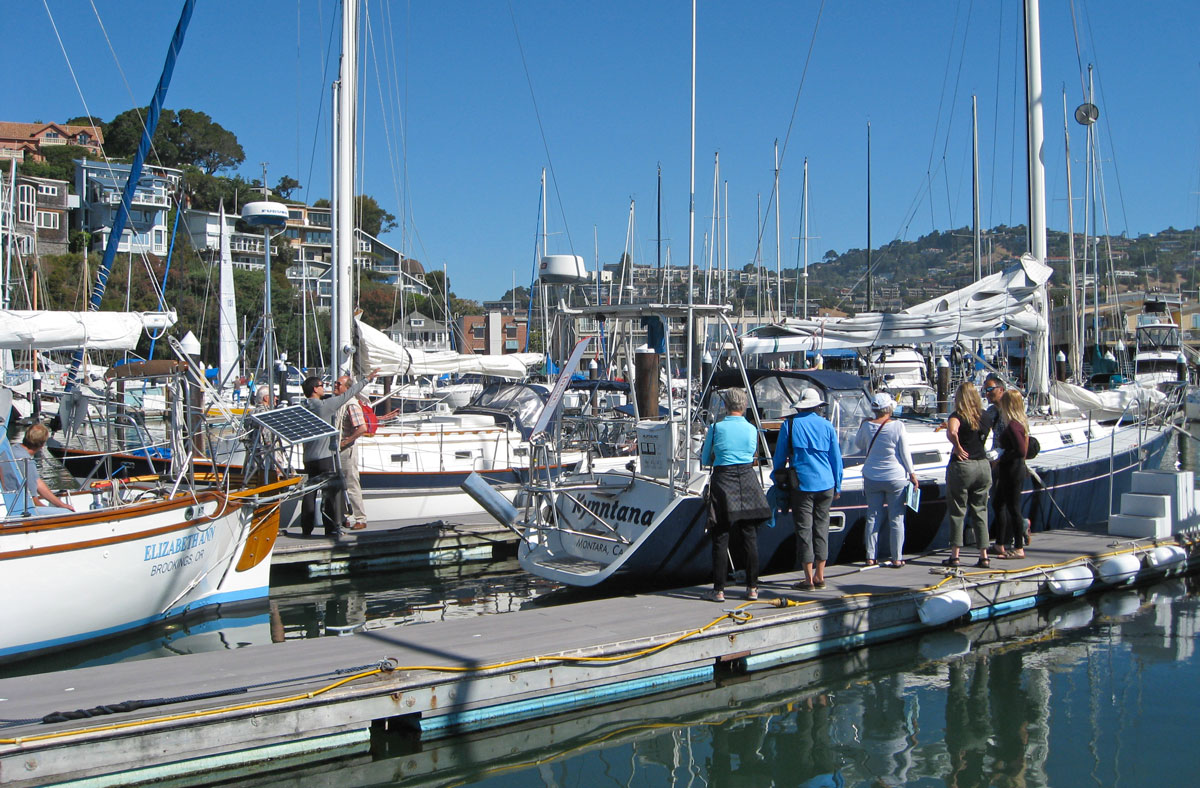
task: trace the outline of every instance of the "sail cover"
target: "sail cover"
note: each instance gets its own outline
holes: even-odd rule
[[[220,274],[219,305],[219,360],[220,378],[222,385],[236,385],[241,375],[239,361],[239,346],[236,303],[230,240],[230,232],[222,200],[219,206],[218,220],[220,225],[219,248]]]
[[[866,313],[854,317],[793,320],[757,329],[742,339],[744,354],[781,353],[828,349],[952,342],[963,339],[978,339],[1005,336],[1036,336],[1047,331],[1046,319],[1037,309],[1037,294],[1053,270],[1027,255],[1005,270],[984,278],[969,286],[896,313]]]
[[[383,375],[406,375],[479,374],[514,379],[521,379],[527,376],[529,368],[542,362],[545,358],[540,353],[519,353],[500,355],[462,354],[451,351],[428,351],[406,348],[394,342],[383,333],[356,319],[359,343],[365,349],[369,368],[378,368]]]
[[[136,347],[144,329],[166,329],[175,323],[174,313],[92,312],[78,312],[35,310],[0,310],[0,349],[19,350],[76,350],[84,348],[95,350],[131,350]]]

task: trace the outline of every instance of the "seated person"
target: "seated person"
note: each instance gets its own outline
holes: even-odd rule
[[[35,423],[26,430],[23,440],[19,443],[15,442],[10,445],[12,460],[0,460],[0,477],[11,515],[23,516],[34,515],[59,514],[75,510],[69,504],[60,499],[38,475],[35,458],[48,440],[49,430],[44,424]]]

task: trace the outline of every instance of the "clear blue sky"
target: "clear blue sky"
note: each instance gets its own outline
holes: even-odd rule
[[[663,232],[675,264],[688,256],[690,4],[683,2],[367,1],[364,22],[360,167],[365,174],[359,186],[406,223],[385,238],[432,268],[447,264],[455,292],[474,299],[494,298],[529,279],[537,230],[540,169],[550,166],[550,250],[614,261],[625,248],[630,198],[636,199],[635,261],[654,263],[656,165],[663,167]],[[696,180],[696,257],[712,222],[713,154],[720,151],[722,180],[728,181],[730,261],[739,268],[756,254],[758,196],[765,212],[764,262],[775,266],[774,218],[769,213],[775,139],[781,149],[783,266],[796,263],[803,159],[810,160],[810,259],[866,245],[866,135],[872,125],[873,245],[971,224],[970,101],[978,95],[984,226],[1025,224],[1022,99],[1021,2],[827,2],[786,2],[700,2],[698,29]],[[1110,231],[1134,234],[1197,224],[1200,183],[1200,3],[1190,0],[1145,3],[1042,0],[1048,214],[1051,229],[1067,229],[1062,90],[1072,111],[1083,99],[1083,68],[1095,65],[1104,195]],[[247,154],[242,174],[255,179],[267,160],[270,184],[286,173],[301,181],[307,201],[329,196],[329,34],[341,11],[334,0],[199,1],[168,95],[167,107],[200,109],[237,135]],[[149,100],[182,3],[163,0],[92,0],[48,0],[9,7],[1,63],[7,86],[2,121],[62,120],[89,112],[106,119]],[[1077,230],[1082,219],[1084,135],[1071,121]],[[51,25],[52,14],[80,84],[80,98]]]

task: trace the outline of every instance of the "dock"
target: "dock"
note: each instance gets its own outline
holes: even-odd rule
[[[345,530],[338,541],[319,532],[305,538],[295,524],[282,532],[275,545],[272,557],[272,573],[299,574],[314,577],[348,574],[372,570],[446,565],[470,561],[487,561],[515,554],[518,541],[516,532],[500,525],[483,512],[477,514],[456,516],[453,521],[402,519],[376,522],[361,531]]]
[[[902,568],[830,566],[823,590],[797,591],[795,573],[762,578],[759,601],[743,600],[740,587],[728,587],[726,603],[712,603],[698,587],[534,607],[509,613],[405,627],[366,629],[356,634],[0,680],[0,782],[14,787],[87,779],[89,785],[134,785],[176,778],[220,780],[341,758],[363,766],[398,736],[422,743],[413,770],[392,778],[418,776],[421,766],[438,769],[435,741],[478,741],[480,758],[513,727],[547,719],[579,722],[636,697],[713,689],[727,679],[783,666],[805,665],[817,657],[917,635],[960,641],[963,627],[1034,608],[1172,579],[1200,568],[1200,528],[1165,539],[1139,541],[1076,529],[1037,533],[1023,560],[992,559],[990,568],[974,568],[965,549],[962,568],[944,568],[945,550],[910,559]]]

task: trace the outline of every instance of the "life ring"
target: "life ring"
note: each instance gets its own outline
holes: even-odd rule
[[[69,373],[65,372],[60,375],[60,385],[65,386],[67,383],[68,378],[68,374]]]

